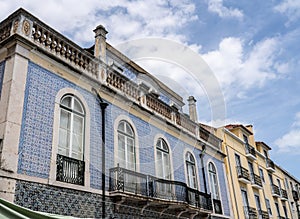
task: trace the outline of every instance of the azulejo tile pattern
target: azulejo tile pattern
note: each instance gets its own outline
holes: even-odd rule
[[[1,62],[0,63],[0,98],[1,100],[1,95],[3,80],[4,76],[5,62],[5,61]]]
[[[15,198],[15,203],[24,207],[28,208],[32,210],[46,212],[56,214],[73,216],[77,217],[100,218],[101,216],[101,195],[85,192],[63,188],[45,185],[37,183],[28,182],[22,181],[17,181],[16,185]]]
[[[53,125],[54,116],[59,116],[54,114],[55,98],[59,90],[66,88],[73,88],[82,94],[88,104],[91,116],[91,126],[90,141],[91,154],[101,154],[100,145],[101,139],[100,132],[101,134],[100,108],[99,104],[94,96],[89,92],[37,65],[31,62],[29,62],[27,79],[25,93],[22,126],[20,135],[19,152],[18,173],[20,173],[43,178],[48,178],[49,174],[52,149]],[[93,159],[90,164],[93,174],[95,169],[101,169],[101,165],[97,165],[101,162],[101,158],[99,155],[97,159]],[[100,184],[100,176],[95,174],[97,183]]]
[[[32,210],[70,216],[88,218],[102,218],[102,195],[64,188],[52,186],[31,182],[21,181],[17,181],[16,186],[14,202],[17,204]],[[167,212],[160,216],[160,211],[156,211],[155,209],[145,209],[142,216],[141,214],[142,210],[142,206],[134,204],[121,205],[120,207],[116,208],[110,199],[106,197],[106,218],[123,219],[151,219],[156,218],[173,219],[177,219],[179,218],[171,212]],[[180,217],[179,219],[186,219],[186,217]]]

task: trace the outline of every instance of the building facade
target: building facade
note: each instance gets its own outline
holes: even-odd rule
[[[274,164],[269,155],[270,147],[263,142],[256,142],[254,137],[252,125],[246,126],[239,124],[229,125],[216,129],[217,136],[223,139],[223,151],[226,155],[225,162],[226,169],[234,218],[257,218],[261,219],[274,218],[299,218],[299,197],[299,192],[298,188],[299,182],[286,171]]]
[[[222,140],[211,133],[197,123],[195,114],[188,116],[181,111],[184,105],[183,98],[106,42],[107,31],[100,25],[95,30],[95,43],[91,48],[83,49],[23,9],[19,9],[0,23],[0,182],[0,198],[4,199],[32,210],[76,217],[111,218],[231,218],[231,208],[224,162],[225,155],[222,151]],[[195,98],[189,97],[190,112],[195,112]]]

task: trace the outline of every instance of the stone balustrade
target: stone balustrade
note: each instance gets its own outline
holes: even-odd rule
[[[122,92],[126,95],[132,98],[137,101],[139,97],[139,92],[138,85],[127,78],[123,75],[112,70],[108,70],[107,72],[107,76],[106,80],[107,84],[112,86],[116,89]]]
[[[37,46],[36,48],[52,54],[58,59],[71,65],[75,69],[84,74],[95,79],[99,78],[98,74],[99,70],[98,67],[100,63],[100,60],[96,59],[92,54],[87,51],[71,41],[30,14],[23,9],[19,9],[18,11],[13,14],[5,20],[0,24],[0,43],[7,39],[11,36],[18,35],[24,38],[32,43]]]
[[[147,107],[151,108],[153,110],[159,114],[165,117],[170,120],[172,118],[171,114],[172,110],[170,106],[166,104],[162,101],[150,94],[147,94],[146,97],[146,103]]]
[[[32,38],[34,42],[49,52],[53,53],[65,61],[69,62],[72,66],[77,68],[82,71],[88,74],[94,78],[97,78],[97,68],[98,64],[93,56],[83,49],[71,44],[68,40],[62,38],[54,32],[48,30],[38,23],[34,22],[32,30]]]

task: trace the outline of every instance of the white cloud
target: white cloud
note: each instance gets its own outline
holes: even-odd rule
[[[212,51],[202,55],[203,59],[207,62],[218,79],[225,94],[227,100],[234,96],[245,97],[245,91],[255,87],[262,87],[268,80],[275,79],[279,71],[283,71],[284,63],[279,64],[276,59],[276,55],[279,48],[279,39],[275,38],[268,38],[257,43],[252,47],[250,51],[246,50],[243,40],[239,38],[225,38],[220,42],[218,50]]]
[[[281,137],[276,140],[275,143],[278,147],[279,148],[278,152],[284,152],[289,153],[300,154],[300,112],[298,112],[295,117],[295,120],[289,132],[285,134]]]
[[[274,7],[275,10],[281,13],[286,15],[288,17],[289,21],[287,24],[288,25],[292,22],[296,21],[300,16],[300,1],[298,0],[283,0],[282,2]]]
[[[217,13],[220,17],[224,18],[231,17],[241,18],[243,17],[243,13],[241,10],[234,8],[228,8],[223,5],[223,0],[208,0],[208,10],[212,12]]]
[[[44,21],[52,27],[71,37],[77,43],[88,46],[94,42],[94,34],[92,30],[99,24],[104,25],[109,32],[108,36],[110,43],[115,44],[130,39],[150,36],[163,37],[180,41],[185,41],[185,36],[179,32],[183,26],[197,18],[195,11],[195,5],[189,0],[185,0],[181,1],[177,0],[172,1],[162,0],[153,0],[145,1],[141,0],[129,1],[125,0],[103,1],[96,0],[76,1],[72,0],[54,1],[44,1],[42,5],[38,0],[26,0],[22,1],[12,0],[0,1],[1,14],[8,15],[18,8],[22,7]],[[1,20],[6,17],[0,17]]]

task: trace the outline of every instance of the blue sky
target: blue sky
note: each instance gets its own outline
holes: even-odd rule
[[[226,118],[225,123],[233,123],[254,124],[256,141],[263,141],[272,147],[271,156],[275,162],[300,180],[300,162],[298,158],[300,154],[300,83],[298,69],[300,62],[300,0],[269,0],[265,1],[257,0],[199,0],[195,1],[183,0],[166,1],[162,0],[151,0],[147,1],[139,0],[132,1],[120,0],[107,1],[93,0],[79,1],[75,0],[49,1],[25,0],[21,1],[7,0],[0,0],[0,18],[1,20],[21,6],[39,18],[83,47],[87,47],[93,44],[94,38],[93,29],[100,24],[104,25],[109,32],[108,37],[109,44],[116,45],[125,41],[149,37],[155,37],[171,40],[187,46],[199,54],[209,66],[216,77],[223,93],[226,106]],[[200,121],[212,124],[218,124],[211,115],[210,102],[204,90],[185,88],[186,92],[181,93],[184,99],[189,95],[194,95],[198,101],[198,116]],[[184,79],[182,69],[165,62],[142,61],[140,64],[153,73],[162,72],[181,84]],[[182,84],[190,84],[189,80]]]

